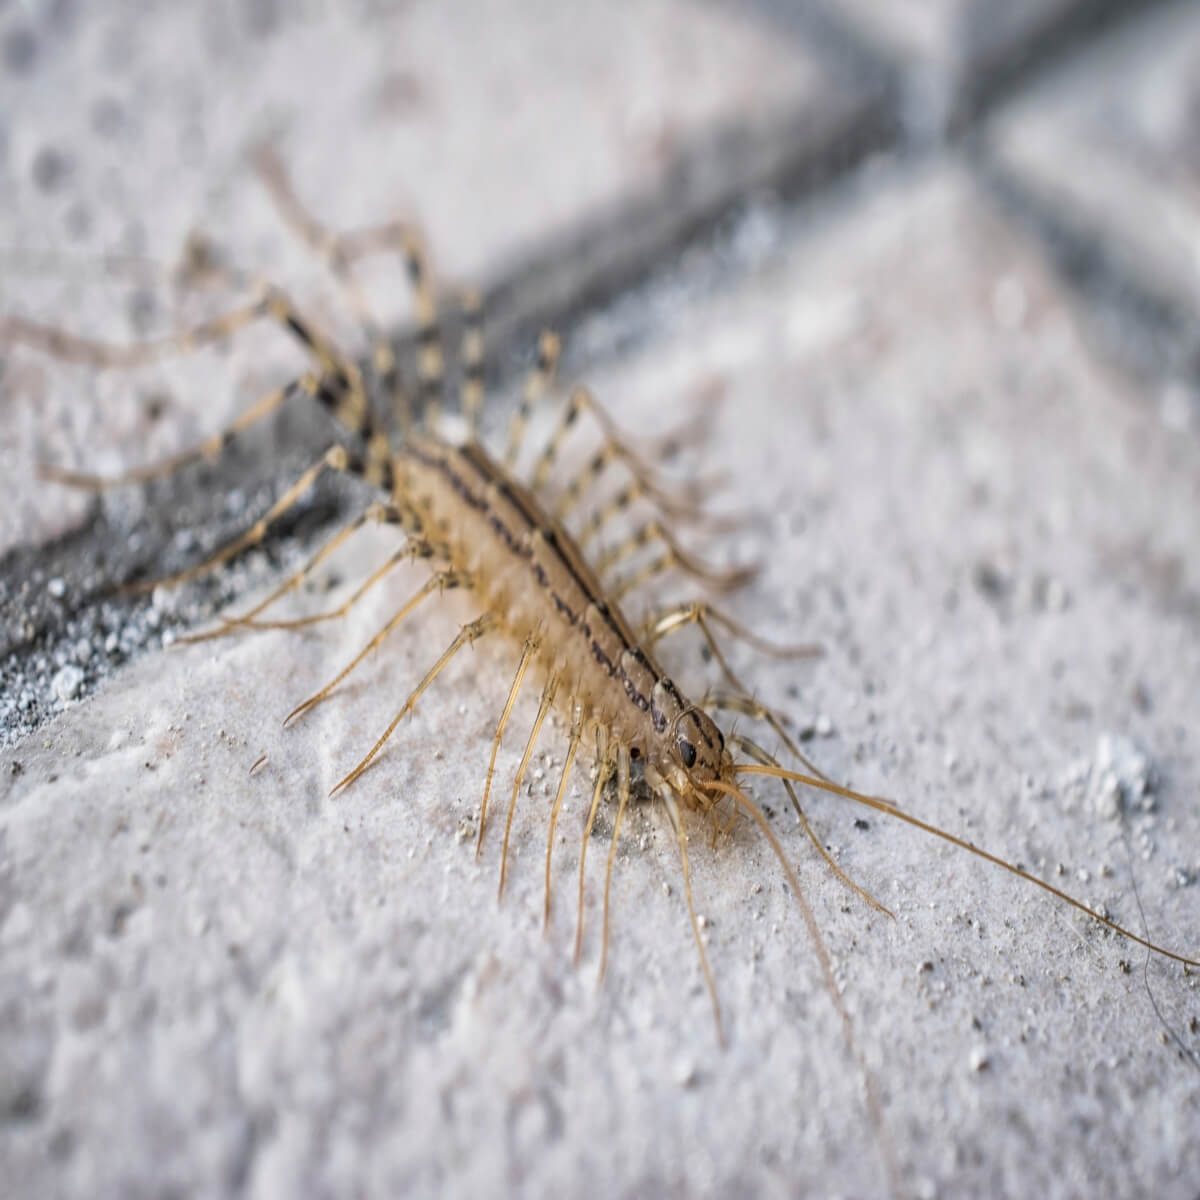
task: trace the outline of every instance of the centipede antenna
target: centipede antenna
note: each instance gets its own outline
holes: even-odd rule
[[[834,859],[812,827],[801,805],[793,783],[785,778],[782,783],[805,834],[836,877],[871,907],[894,920],[896,915],[868,891],[851,879]],[[746,736],[732,732],[727,735],[727,741],[741,749],[759,763],[779,767],[779,763],[770,753]]]
[[[738,774],[761,775],[786,779],[836,795],[890,816],[960,848],[1044,890],[1104,926],[1133,942],[1188,967],[1200,967],[1200,960],[1175,952],[1139,935],[1096,911],[1067,893],[1008,861],[948,831],[920,819],[879,798],[860,793],[826,780],[776,767],[759,764],[736,764]]]

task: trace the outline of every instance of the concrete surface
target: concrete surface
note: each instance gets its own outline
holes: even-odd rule
[[[987,146],[999,170],[1049,218],[1097,250],[1119,274],[1135,281],[1142,290],[1188,315],[1200,308],[1200,156],[1196,116],[1200,103],[1200,12],[1194,4],[1167,6],[1130,29],[1117,31],[1100,45],[1079,56],[1072,68],[1050,78],[997,118]]]
[[[754,125],[799,112],[847,114],[847,91],[810,51],[716,10],[672,0],[642,4],[523,4],[498,28],[488,3],[384,5],[361,11],[323,5],[115,5],[100,11],[34,5],[35,22],[16,4],[3,17],[10,64],[0,79],[0,107],[4,112],[4,246],[14,267],[3,271],[2,310],[119,342],[176,326],[216,299],[171,295],[162,278],[180,260],[188,235],[202,231],[234,265],[292,286],[308,303],[319,269],[283,227],[247,165],[254,148],[268,141],[284,156],[298,193],[335,229],[406,216],[423,226],[448,278],[484,282],[588,220],[669,186],[688,200],[688,151],[700,135],[752,133]],[[51,505],[29,477],[35,458],[87,459],[107,471],[185,446],[242,408],[280,356],[294,368],[304,357],[274,331],[238,340],[235,354],[164,364],[132,377],[48,371],[45,362],[20,361],[10,373],[1,463],[6,477],[0,549],[49,539],[83,520],[87,499],[59,493]],[[393,322],[407,315],[407,291],[393,272],[378,280],[381,315]],[[132,271],[134,287],[85,256],[148,255],[160,271]],[[336,310],[322,303],[317,314],[334,323]]]
[[[908,0],[883,5],[868,0],[762,0],[771,9],[798,12],[815,22],[849,53],[866,52],[892,74],[902,101],[901,114],[912,136],[937,140],[950,130],[963,127],[983,107],[1061,45],[1097,25],[1123,6],[1110,0],[1008,0],[1003,5],[986,0]]]
[[[842,865],[897,912],[894,923],[866,911],[814,858],[780,798],[758,787],[811,899],[882,1113],[877,1127],[796,907],[767,848],[747,829],[692,854],[730,1045],[719,1048],[683,908],[677,861],[661,812],[639,805],[621,841],[609,977],[595,988],[600,887],[611,809],[590,845],[585,962],[575,970],[570,953],[586,770],[575,779],[555,851],[556,909],[548,937],[540,930],[545,813],[566,743],[561,721],[550,721],[515,823],[510,890],[497,906],[498,825],[476,865],[471,840],[491,729],[515,667],[512,648],[483,641],[436,685],[376,768],[338,800],[325,798],[471,610],[460,596],[429,606],[331,704],[288,732],[280,718],[351,655],[421,579],[412,569],[329,629],[113,655],[102,668],[48,651],[50,632],[29,636],[59,696],[0,762],[0,1172],[18,1195],[568,1195],[1194,1196],[1200,1173],[1200,975],[1146,956],[1031,888],[948,847],[817,796],[808,811]],[[824,658],[798,666],[735,650],[735,664],[761,694],[793,714],[823,768],[1012,858],[1133,927],[1187,953],[1200,950],[1200,764],[1193,733],[1200,717],[1200,572],[1194,553],[1200,481],[1187,380],[1128,376],[1089,333],[1088,304],[973,165],[950,149],[913,160],[903,150],[802,207],[767,208],[723,239],[693,249],[659,281],[582,317],[573,345],[619,347],[587,377],[626,427],[648,433],[697,412],[709,435],[680,470],[726,472],[714,506],[751,514],[743,531],[709,540],[711,558],[766,563],[761,579],[727,605],[764,636],[821,641]],[[159,518],[171,556],[189,557],[211,536],[194,493],[236,480],[277,444],[292,455],[321,432],[299,416],[217,469],[105,505],[73,541],[28,545],[7,558],[8,569],[103,572],[121,533]],[[231,596],[243,607],[312,545],[344,494],[217,582],[100,616],[173,634]],[[364,534],[295,606],[327,607],[391,550],[389,537]],[[685,635],[663,652],[686,691],[702,692],[712,671]],[[260,383],[235,354],[206,383],[231,410]],[[501,808],[537,698],[520,702],[497,775]],[[5,358],[6,401],[29,387],[36,361]],[[739,35],[784,58],[806,51],[749,23]],[[32,684],[23,650],[6,664],[4,704]],[[45,618],[63,645],[93,609]],[[121,391],[115,379],[84,374],[90,405]],[[231,522],[255,508],[257,482],[225,514]],[[139,447],[133,434],[105,450],[115,461]],[[612,328],[645,329],[633,350]],[[8,60],[28,54],[0,29]]]

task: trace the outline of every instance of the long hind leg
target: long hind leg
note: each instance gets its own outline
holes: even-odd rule
[[[489,613],[461,627],[457,636],[409,696],[370,750],[356,766],[334,786],[330,793],[331,797],[347,788],[365,772],[376,758],[402,719],[411,712],[424,692],[463,646],[471,644],[496,627],[496,621]]]
[[[255,158],[259,173],[283,221],[324,261],[371,340],[373,361],[384,391],[392,397],[399,423],[406,429],[413,418],[400,382],[391,342],[369,304],[352,268],[356,262],[377,255],[396,252],[401,258],[414,293],[417,320],[419,411],[429,425],[436,424],[444,376],[444,352],[439,331],[437,289],[424,241],[415,225],[400,220],[356,230],[336,232],[321,223],[300,200],[280,159],[270,148],[262,147]]]
[[[132,368],[186,355],[226,339],[260,320],[271,320],[299,342],[316,362],[319,369],[265,395],[223,430],[187,451],[150,466],[138,468],[110,478],[48,466],[41,469],[45,477],[73,486],[94,490],[157,479],[192,462],[216,457],[234,437],[293,399],[301,395],[317,399],[350,431],[364,432],[367,420],[365,395],[358,368],[306,320],[283,293],[269,287],[259,299],[175,334],[142,342],[115,344],[88,338],[17,317],[0,317],[0,345],[25,345],[59,360],[99,368]]]

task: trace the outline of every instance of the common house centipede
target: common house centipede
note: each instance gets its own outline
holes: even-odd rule
[[[507,812],[499,887],[503,888],[515,802],[537,738],[552,705],[566,712],[571,728],[563,774],[548,821],[546,909],[550,904],[550,858],[559,803],[580,748],[595,740],[598,763],[580,859],[581,874],[597,811],[615,778],[616,808],[605,874],[601,970],[607,957],[610,875],[637,768],[667,810],[677,841],[689,918],[720,1031],[717,991],[696,919],[688,863],[688,825],[699,820],[719,830],[732,819],[751,820],[769,842],[803,906],[803,897],[781,844],[735,776],[762,774],[836,794],[954,843],[1038,885],[1119,933],[1166,956],[1192,963],[1087,908],[1058,889],[874,797],[839,787],[799,755],[805,771],[790,772],[749,737],[729,738],[668,679],[645,644],[691,624],[698,626],[727,678],[730,693],[711,698],[723,708],[765,721],[787,746],[790,737],[774,713],[754,701],[731,670],[712,626],[753,639],[754,635],[708,605],[685,605],[659,615],[639,634],[604,590],[564,524],[537,499],[554,465],[558,433],[536,460],[529,488],[514,474],[530,409],[550,390],[559,349],[555,338],[547,335],[503,456],[492,457],[471,438],[458,445],[429,430],[436,425],[443,375],[443,353],[437,333],[437,300],[420,245],[405,226],[390,227],[382,245],[403,253],[418,295],[419,392],[410,427],[396,444],[384,440],[368,400],[383,391],[394,365],[381,350],[365,376],[274,292],[229,320],[192,332],[193,343],[226,336],[241,320],[270,315],[284,324],[313,352],[319,368],[252,409],[238,430],[292,400],[309,397],[333,412],[357,439],[352,450],[337,446],[282,496],[267,521],[281,515],[317,473],[333,471],[358,475],[387,495],[323,547],[304,567],[246,613],[223,620],[215,634],[269,625],[261,616],[273,601],[294,588],[347,537],[368,520],[397,525],[410,537],[401,553],[438,562],[442,568],[413,601],[450,589],[483,594],[467,545],[474,546],[496,588],[488,594],[485,616],[465,626],[368,754],[337,785],[348,786],[374,761],[386,740],[450,658],[474,639],[507,631],[520,651],[519,665],[492,742],[477,838],[482,846],[498,748],[521,688],[531,674],[545,673],[542,697]],[[595,475],[622,461],[634,475],[612,516],[647,498],[687,516],[687,507],[666,494],[586,392],[575,391],[558,426],[564,437],[584,413],[593,413],[609,439],[595,460]],[[684,552],[660,515],[639,528],[610,554],[619,562],[645,546],[658,544],[652,574],[668,563],[718,583],[740,583],[743,572],[714,573]],[[468,294],[462,408],[473,430],[482,404],[481,314]],[[374,242],[353,235],[325,243],[337,272],[349,288],[351,263]],[[211,559],[172,578],[178,583],[232,557],[266,533],[265,525]],[[335,679],[288,714],[295,720],[322,702],[373,647],[367,646]],[[566,665],[547,658],[551,624],[558,621],[560,639],[577,638]],[[44,349],[85,357],[93,349],[80,339],[44,338]],[[113,482],[57,470],[63,482],[89,487]],[[575,505],[586,491],[582,475],[562,493]],[[599,717],[589,724],[571,699],[587,698]],[[227,440],[223,435],[195,453],[218,453]],[[407,605],[378,635],[384,637],[411,611]],[[507,615],[523,593],[526,610],[520,619]],[[750,761],[735,765],[727,747],[739,749]],[[172,470],[196,455],[184,455],[163,466]],[[820,946],[819,935],[806,909],[804,917]],[[585,692],[584,677],[597,682],[595,692]],[[36,329],[18,331],[36,341]],[[130,482],[153,475],[139,471]]]

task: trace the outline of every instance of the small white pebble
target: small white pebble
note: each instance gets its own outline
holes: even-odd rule
[[[689,1059],[681,1059],[676,1063],[675,1074],[675,1080],[679,1086],[687,1088],[693,1087],[699,1078],[695,1063]]]
[[[990,1065],[990,1061],[986,1049],[977,1046],[971,1050],[969,1057],[969,1065],[972,1072],[981,1072],[987,1069]]]
[[[56,577],[48,581],[47,586],[47,591],[52,598],[56,599],[60,599],[64,597],[66,593],[66,583],[61,577]]]
[[[828,737],[832,735],[833,731],[833,723],[830,717],[826,714],[819,714],[816,719],[814,728],[817,735],[821,737]]]
[[[67,665],[60,669],[53,678],[51,684],[51,690],[60,703],[66,703],[77,698],[82,688],[84,680],[84,672],[76,665]]]

